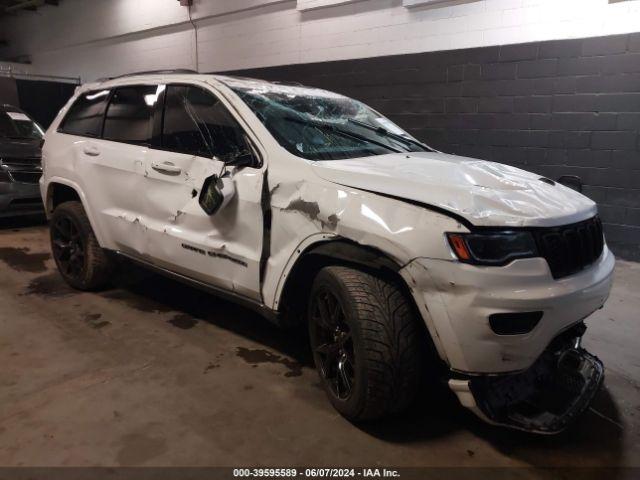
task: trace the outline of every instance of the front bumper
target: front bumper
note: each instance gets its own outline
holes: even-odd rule
[[[581,321],[603,305],[610,292],[615,261],[613,256],[605,245],[603,253],[595,263],[578,274],[556,280],[552,276],[546,261],[541,258],[518,259],[503,267],[482,267],[446,260],[420,258],[413,261],[400,272],[407,282],[441,357],[453,371],[471,375],[521,372],[531,367],[556,337]],[[522,334],[499,335],[490,327],[489,317],[494,313],[542,312],[542,318],[532,330]]]
[[[38,183],[34,184],[13,182],[0,182],[0,218],[23,215],[33,215],[45,213]]]
[[[482,376],[449,380],[449,386],[458,397],[461,403],[489,423],[540,434],[555,434],[560,432],[588,408],[594,396],[602,384],[604,376],[604,368],[600,360],[580,347],[580,338],[584,331],[584,324],[580,324],[556,338],[539,359],[527,370],[522,373],[493,376]]]

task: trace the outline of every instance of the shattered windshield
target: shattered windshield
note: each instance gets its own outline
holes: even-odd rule
[[[420,142],[392,122],[361,102],[328,91],[297,86],[274,84],[257,81],[235,81],[231,80],[226,82],[252,110],[281,145],[293,154],[311,160],[334,160],[403,152],[430,151],[429,147]]]
[[[44,133],[40,127],[24,113],[11,111],[0,111],[0,138],[38,140],[43,139]]]

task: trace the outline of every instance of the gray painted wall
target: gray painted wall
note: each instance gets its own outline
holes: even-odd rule
[[[579,175],[585,183],[585,193],[598,203],[609,243],[616,255],[640,260],[640,33],[596,38],[542,42],[513,45],[276,67],[227,72],[274,80],[295,81],[336,91],[362,100],[388,116],[420,139],[443,151],[510,164],[555,179],[562,175]]]

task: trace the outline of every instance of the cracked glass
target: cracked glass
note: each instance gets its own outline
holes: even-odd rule
[[[212,94],[198,87],[171,85],[167,87],[164,115],[162,141],[163,149],[210,158],[217,157],[222,161],[228,163],[247,155],[253,155],[243,129],[231,115],[223,104]]]
[[[334,160],[404,152],[432,151],[431,149],[417,140],[391,121],[361,102],[335,93],[319,89],[247,80],[230,80],[225,82],[248,105],[279,143],[283,147],[296,156],[311,160]]]

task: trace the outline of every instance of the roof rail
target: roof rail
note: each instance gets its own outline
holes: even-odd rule
[[[133,72],[116,76],[110,77],[105,77],[99,79],[96,81],[101,82],[115,79],[141,75],[164,74],[198,74],[199,72],[189,69],[162,69],[158,70],[153,70],[147,71]]]
[[[304,85],[302,83],[294,81],[281,81],[275,80],[277,81],[270,81],[270,83],[272,83],[285,86],[293,86],[304,87]]]

